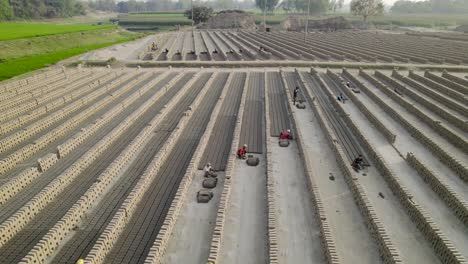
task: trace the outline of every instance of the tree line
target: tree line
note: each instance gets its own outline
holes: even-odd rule
[[[122,13],[138,12],[167,11],[187,9],[191,7],[191,0],[180,0],[176,1],[168,0],[157,0],[141,1],[131,0],[127,1],[101,0],[90,1],[89,4],[90,8],[103,11],[110,11]],[[241,2],[232,0],[219,0],[215,1],[197,0],[193,0],[193,6],[202,6],[214,9],[250,9],[255,7],[254,0],[245,0]]]
[[[0,0],[0,20],[10,20],[16,18],[24,19],[39,18],[69,17],[72,16],[85,14],[85,6],[80,2],[76,0]]]
[[[417,2],[414,2],[406,0],[400,0],[395,3],[392,7],[390,12],[397,13],[468,13],[468,0],[429,0]]]

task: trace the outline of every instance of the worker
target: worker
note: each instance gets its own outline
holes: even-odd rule
[[[352,88],[350,82],[346,82],[346,86],[349,88]]]
[[[297,86],[296,86],[293,92],[293,104],[297,103],[296,102],[299,91],[299,87]]]
[[[80,259],[75,263],[78,264],[84,264],[84,262],[85,264],[84,259]]]
[[[247,146],[245,143],[242,148],[240,148],[237,152],[237,157],[242,159],[246,159],[247,147]]]
[[[344,105],[346,99],[341,92],[337,97],[337,100],[341,102],[343,102]]]
[[[204,167],[204,176],[207,177],[216,177],[217,175],[213,170],[211,164],[212,163],[207,163]]]
[[[158,48],[156,43],[154,42],[152,42],[152,46],[151,49],[152,51],[156,51]]]
[[[281,133],[279,138],[282,139],[293,139],[291,133],[290,129],[287,129],[287,130]]]
[[[351,164],[354,170],[358,171],[363,168],[364,162],[363,157],[360,153],[358,157],[354,159],[353,163]]]

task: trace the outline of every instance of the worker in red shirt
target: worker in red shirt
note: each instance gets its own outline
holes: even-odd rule
[[[287,130],[281,133],[280,135],[280,139],[292,139],[292,137],[290,129],[287,129]]]
[[[242,159],[246,159],[247,147],[247,146],[245,143],[242,148],[240,148],[237,152],[237,157]]]

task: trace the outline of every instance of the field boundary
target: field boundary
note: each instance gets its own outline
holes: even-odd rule
[[[206,67],[204,68],[217,67],[233,68],[256,67],[260,68],[269,67],[285,67],[308,68],[312,67],[319,68],[337,68],[341,69],[345,67],[349,69],[367,69],[392,70],[396,69],[403,70],[427,70],[443,72],[444,70],[450,72],[464,72],[468,71],[468,66],[454,65],[408,64],[382,63],[377,64],[373,63],[332,62],[300,61],[216,61],[140,61],[130,60],[128,61],[120,61],[114,64],[120,66],[149,68],[166,67]],[[66,65],[69,66],[75,66],[79,64],[82,64],[86,66],[107,66],[109,61],[103,60],[97,60],[81,61],[77,60]]]

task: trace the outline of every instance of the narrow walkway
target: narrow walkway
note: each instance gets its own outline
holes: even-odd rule
[[[334,157],[334,153],[328,144],[325,136],[316,117],[313,113],[309,104],[306,104],[306,111],[297,111],[297,125],[300,126],[303,132],[307,137],[303,139],[304,145],[304,150],[308,152],[310,160],[306,161],[312,164],[313,172],[313,176],[319,188],[324,208],[329,219],[330,227],[334,235],[338,254],[342,260],[346,260],[346,263],[352,263],[371,264],[382,263],[380,258],[378,249],[367,228],[356,204]],[[330,175],[335,177],[334,182],[329,179]]]
[[[256,155],[260,157],[260,164],[255,167],[248,166],[244,160],[236,160],[235,170],[232,176],[231,198],[228,204],[229,209],[226,218],[222,247],[220,254],[219,263],[226,264],[260,264],[267,263],[267,240],[267,208],[266,185],[266,166],[264,156]]]
[[[275,183],[274,190],[276,205],[276,212],[278,239],[280,254],[279,259],[280,263],[326,263],[322,247],[322,242],[320,236],[320,227],[316,220],[311,194],[309,193],[307,180],[302,163],[296,141],[291,141],[289,147],[285,148],[279,146],[274,139],[271,149],[272,153],[269,159],[272,164],[273,171],[270,175],[273,179]]]
[[[210,247],[212,230],[214,229],[217,212],[217,208],[220,199],[225,176],[223,171],[218,173],[218,180],[217,187],[213,189],[213,199],[208,203],[198,203],[196,200],[196,193],[202,189],[202,182],[204,178],[204,173],[200,171],[194,177],[188,192],[189,194],[181,210],[175,226],[172,233],[166,249],[166,253],[161,260],[161,264],[172,264],[176,263],[193,264],[197,264],[204,263],[208,257]]]

